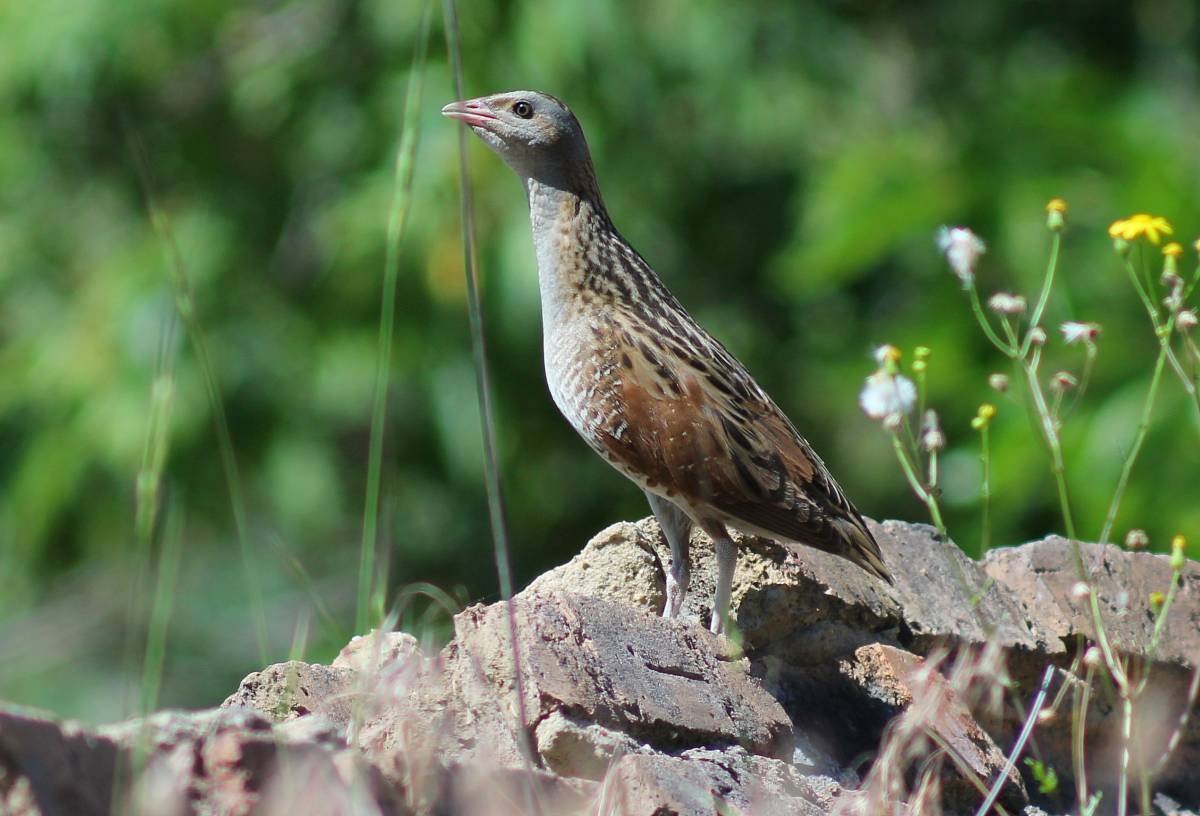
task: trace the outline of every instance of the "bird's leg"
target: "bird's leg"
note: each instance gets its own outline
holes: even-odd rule
[[[708,522],[701,526],[713,541],[717,566],[717,576],[710,629],[713,633],[720,634],[726,631],[729,618],[732,583],[737,554],[736,547],[724,525],[719,522]]]
[[[690,579],[689,550],[689,536],[693,523],[691,518],[672,502],[648,491],[645,491],[650,506],[668,542],[671,552],[671,565],[666,574],[666,600],[663,612],[663,618],[674,618],[678,616],[682,608]]]

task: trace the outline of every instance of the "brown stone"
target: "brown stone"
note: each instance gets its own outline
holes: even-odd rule
[[[1080,635],[1094,642],[1095,634],[1088,599],[1073,598],[1072,589],[1081,579],[1071,541],[1056,536],[1020,546],[989,551],[984,563],[987,573],[1017,598],[1029,619],[1035,619],[1058,639],[1070,642]],[[1143,552],[1127,552],[1113,546],[1081,544],[1079,548],[1098,600],[1104,630],[1113,649],[1124,655],[1143,656],[1151,640],[1155,621],[1149,602],[1150,592],[1167,592],[1172,578],[1168,556]],[[1188,560],[1182,573],[1180,587],[1163,629],[1156,654],[1158,661],[1192,667],[1200,660],[1200,564]]]
[[[892,727],[891,736],[904,743],[911,734],[911,744],[882,745],[879,761],[902,768],[912,757],[926,755],[932,745],[944,748],[952,761],[946,762],[941,794],[955,805],[974,807],[982,801],[982,796],[969,779],[973,776],[989,788],[1005,769],[1006,756],[972,714],[962,693],[968,689],[958,688],[923,658],[891,646],[877,644],[860,648],[852,659],[840,663],[840,673],[870,698],[890,709],[888,720],[907,713],[908,721]],[[1029,799],[1018,772],[1009,771],[1009,781],[1002,790],[1001,803],[1011,808],[1021,808]],[[988,676],[964,677],[959,683],[974,685],[977,681],[992,682],[995,678],[989,671]],[[961,654],[960,659],[971,660],[969,656]]]
[[[351,694],[355,673],[352,669],[306,663],[299,661],[290,661],[270,666],[246,676],[241,682],[237,691],[221,703],[224,708],[236,707],[249,708],[261,712],[275,722],[281,722],[316,713],[334,722],[344,724],[349,721],[351,710]]]

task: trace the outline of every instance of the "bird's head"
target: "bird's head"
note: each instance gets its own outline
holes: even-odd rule
[[[535,91],[512,91],[448,104],[442,110],[443,115],[463,121],[492,149],[523,178],[536,178],[553,183],[570,179],[580,173],[591,174],[590,156],[582,128],[567,106],[553,96]]]

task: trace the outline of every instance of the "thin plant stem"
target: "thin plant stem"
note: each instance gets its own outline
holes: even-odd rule
[[[369,618],[382,619],[386,581],[375,579],[375,554],[378,541],[382,463],[391,366],[400,247],[412,201],[412,189],[419,134],[419,118],[425,59],[429,36],[432,3],[425,2],[407,87],[399,141],[395,158],[393,195],[388,218],[377,355],[377,364],[371,420],[366,491],[360,554],[355,631],[362,633],[369,628]]]
[[[1047,403],[1038,378],[1038,369],[1040,362],[1041,347],[1034,347],[1032,354],[1029,358],[1023,358],[1018,362],[1025,376],[1036,414],[1039,419],[1043,438],[1051,458],[1051,467],[1057,488],[1066,536],[1071,540],[1075,540],[1075,530],[1069,496],[1065,463],[1062,452],[1057,426],[1052,413]]]
[[[167,634],[176,587],[183,546],[183,522],[181,509],[168,513],[163,538],[163,544],[156,572],[154,596],[147,633],[146,654],[143,670],[141,711],[144,715],[152,712],[157,704],[165,655]]]
[[[1050,255],[1048,261],[1041,291],[1037,302],[1030,318],[1030,330],[1039,326],[1051,292],[1058,262],[1061,243],[1061,233],[1055,231],[1052,236]],[[1030,333],[1026,334],[1026,342],[1028,345]],[[1027,347],[1021,350],[1027,354]]]
[[[982,506],[982,526],[979,559],[983,559],[990,547],[990,504],[991,494],[990,461],[989,428],[987,423],[983,423],[980,433],[981,443],[982,478],[981,490]]]
[[[966,286],[973,313],[986,337],[1006,356],[1012,357],[1016,354],[1016,349],[1002,340],[995,332],[981,304],[977,289],[973,281]]]
[[[1133,442],[1125,458],[1100,536],[1099,542],[1102,546],[1108,543],[1133,469],[1147,435],[1166,359],[1165,348],[1161,347],[1156,361]]]
[[[1124,261],[1124,265],[1133,286],[1149,316],[1156,332],[1160,324],[1160,319],[1157,307],[1137,270],[1126,254]]]
[[[1133,718],[1132,699],[1126,694],[1122,694],[1122,728],[1121,732],[1122,740],[1120,764],[1120,771],[1118,779],[1117,804],[1117,816],[1124,816],[1127,812],[1128,782],[1129,771],[1131,735]]]
[[[486,337],[479,291],[477,255],[472,198],[470,186],[466,128],[458,127],[458,144],[460,194],[468,309],[485,463],[485,480],[493,542],[493,555],[502,597],[505,601],[513,663],[514,689],[519,726],[517,733],[523,761],[528,771],[533,767],[532,747],[529,743],[528,721],[515,603],[512,599],[514,589],[505,508],[498,459],[487,357]],[[455,0],[443,0],[446,44],[449,54],[456,99],[465,99],[458,18]],[[541,814],[541,806],[532,784],[523,786],[527,813]]]
[[[986,816],[995,803],[1002,789],[1013,773],[1016,764],[1035,727],[1038,716],[1044,704],[1055,669],[1054,665],[1048,665],[1045,671],[1039,688],[1019,736],[985,799],[977,811],[975,816]]]
[[[129,143],[153,227],[166,251],[171,282],[174,286],[176,308],[189,338],[201,374],[212,415],[241,556],[244,577],[251,604],[251,614],[261,662],[267,663],[268,647],[266,618],[257,563],[250,543],[245,500],[223,400],[214,365],[207,346],[207,339],[198,319],[195,299],[187,272],[186,264],[175,240],[168,217],[159,207],[153,189],[144,147],[133,128],[128,128]]]
[[[937,500],[933,493],[922,484],[920,478],[898,433],[894,432],[891,435],[895,452],[905,476],[918,499],[924,503],[927,507],[934,525],[943,537],[947,535],[947,531],[943,521]]]
[[[1072,755],[1074,767],[1077,798],[1081,808],[1088,800],[1088,792],[1085,751],[1086,718],[1090,699],[1090,694],[1096,668],[1089,665],[1083,683],[1082,690],[1078,692],[1073,712],[1072,733]]]

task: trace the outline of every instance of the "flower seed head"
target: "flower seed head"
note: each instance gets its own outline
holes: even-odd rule
[[[1067,210],[1067,203],[1061,198],[1056,197],[1050,200],[1046,205],[1047,219],[1047,226],[1051,231],[1059,232],[1065,227],[1065,217]]]
[[[898,363],[902,356],[900,349],[887,343],[876,348],[873,353],[876,362],[883,366],[889,363]]]
[[[940,426],[938,416],[932,408],[925,412],[922,423],[921,445],[926,451],[932,453],[940,451],[945,448],[945,438]]]
[[[1061,324],[1060,329],[1064,336],[1065,342],[1069,345],[1079,343],[1090,345],[1097,340],[1102,330],[1100,325],[1095,323],[1069,321]]]
[[[1045,344],[1047,337],[1045,331],[1039,326],[1034,326],[1029,332],[1028,336],[1031,343],[1036,346],[1040,346]]]
[[[1156,613],[1161,611],[1165,603],[1165,595],[1160,591],[1154,591],[1149,594],[1148,599],[1151,610]]]
[[[988,301],[988,306],[990,310],[998,314],[1012,316],[1017,316],[1025,312],[1026,306],[1026,302],[1023,296],[1000,292],[991,296]]]
[[[1125,537],[1124,544],[1127,549],[1133,551],[1141,551],[1145,550],[1149,547],[1150,541],[1146,532],[1143,529],[1135,528],[1128,531]]]
[[[1051,708],[1039,710],[1037,718],[1037,724],[1042,725],[1047,725],[1053,723],[1057,718],[1057,712]]]
[[[917,346],[914,350],[914,359],[923,361],[928,359],[931,355],[931,351],[928,347],[922,346]]]
[[[1084,654],[1083,661],[1084,665],[1092,669],[1099,668],[1103,662],[1103,655],[1100,649],[1096,646],[1090,646]]]
[[[1186,540],[1184,536],[1180,535],[1176,535],[1172,540],[1172,550],[1170,558],[1170,564],[1172,569],[1177,572],[1182,571],[1187,562],[1186,553]]]
[[[938,234],[937,241],[938,246],[945,256],[954,274],[958,277],[964,288],[970,287],[974,281],[975,269],[979,256],[986,252],[986,245],[973,231],[964,227],[942,227]]]
[[[1009,387],[1009,379],[1006,374],[998,373],[994,373],[988,376],[988,383],[991,388],[999,393],[1005,393]]]
[[[1198,322],[1197,313],[1195,309],[1188,309],[1179,311],[1176,317],[1176,327],[1179,332],[1184,333],[1189,332],[1197,326]]]
[[[1071,373],[1064,371],[1059,371],[1053,377],[1050,383],[1051,389],[1060,394],[1073,389],[1079,384],[1077,380]]]
[[[1085,581],[1079,581],[1072,586],[1071,593],[1071,597],[1077,601],[1082,601],[1087,599],[1091,594],[1091,588]]]

